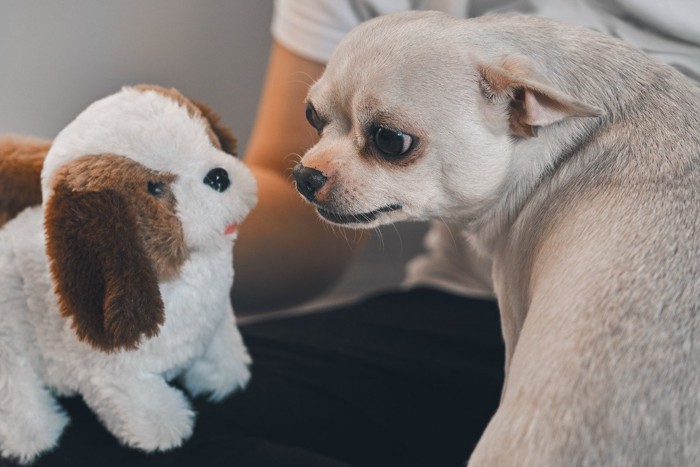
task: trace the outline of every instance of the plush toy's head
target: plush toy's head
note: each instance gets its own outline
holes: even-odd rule
[[[185,264],[193,255],[216,255],[231,249],[237,225],[254,205],[256,188],[253,176],[234,155],[235,140],[206,107],[188,100],[176,91],[150,86],[139,86],[124,89],[91,105],[58,135],[47,155],[42,173],[42,193],[45,216],[45,235],[52,277],[62,315],[71,318],[78,336],[95,347],[107,351],[136,348],[142,336],[155,336],[165,318],[159,283],[176,280]]]

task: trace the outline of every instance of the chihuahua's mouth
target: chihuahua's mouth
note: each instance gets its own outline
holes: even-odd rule
[[[398,210],[402,208],[402,206],[397,204],[391,204],[370,212],[351,214],[339,213],[328,210],[318,206],[316,206],[317,212],[325,219],[331,222],[339,224],[364,223],[368,223],[376,219],[379,214]]]

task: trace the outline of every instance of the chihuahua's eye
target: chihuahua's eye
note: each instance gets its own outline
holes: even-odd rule
[[[147,185],[148,192],[153,196],[158,197],[162,196],[164,193],[165,189],[165,185],[163,182],[155,181],[149,181]]]
[[[399,156],[404,154],[411,149],[413,142],[413,137],[410,135],[397,130],[393,130],[385,127],[377,127],[374,131],[374,135],[373,136],[375,145],[384,155],[391,156]]]
[[[306,109],[305,115],[307,120],[311,126],[315,128],[320,135],[324,125],[323,122],[319,116],[317,112],[311,103],[308,103]]]

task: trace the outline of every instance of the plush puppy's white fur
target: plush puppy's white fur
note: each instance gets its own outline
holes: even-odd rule
[[[499,304],[506,347],[506,378],[501,403],[469,461],[472,466],[700,466],[700,353],[696,350],[700,327],[700,89],[676,70],[656,62],[629,45],[591,30],[541,18],[518,16],[491,16],[461,21],[437,13],[415,12],[381,17],[358,26],[336,49],[322,78],[310,88],[308,117],[322,136],[294,170],[299,189],[325,219],[353,227],[370,227],[402,220],[432,219],[445,221],[471,241],[492,261],[491,276]]]
[[[130,87],[92,104],[57,136],[46,158],[42,175],[43,206],[26,209],[0,231],[0,454],[26,463],[55,446],[68,420],[53,395],[80,394],[106,427],[124,444],[147,451],[166,450],[180,445],[193,431],[194,414],[184,394],[167,383],[177,377],[192,395],[206,394],[218,401],[248,382],[250,358],[237,329],[229,297],[233,279],[232,250],[236,224],[249,212],[257,197],[253,175],[233,156],[224,152],[203,112],[172,89]],[[119,200],[119,209],[137,222],[95,211],[89,202],[72,207],[72,198]],[[154,283],[121,284],[132,272],[124,259],[104,256],[116,253],[134,260]],[[71,307],[82,300],[94,300],[94,316],[77,315]],[[230,187],[205,180],[214,168],[228,173]],[[162,314],[140,329],[152,303],[162,304]],[[66,275],[75,280],[88,279],[84,287],[100,288],[79,293],[83,284],[67,283]],[[137,242],[125,245],[122,237],[133,234]],[[158,265],[156,260],[171,261],[171,254],[176,258],[170,266]],[[158,183],[145,182],[140,176],[156,176]],[[64,225],[73,224],[74,231],[66,233]],[[120,174],[121,167],[130,167],[131,173]],[[142,254],[144,244],[156,246]],[[80,224],[95,232],[81,232]]]

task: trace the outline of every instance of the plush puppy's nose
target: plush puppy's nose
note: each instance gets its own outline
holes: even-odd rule
[[[316,193],[325,183],[327,179],[321,172],[315,169],[303,166],[301,163],[297,163],[293,170],[293,175],[296,181],[297,189],[300,193],[310,201],[312,201]]]
[[[221,168],[216,168],[209,171],[203,180],[204,183],[209,186],[213,189],[219,192],[225,192],[230,185],[230,181],[228,173],[225,169]]]

